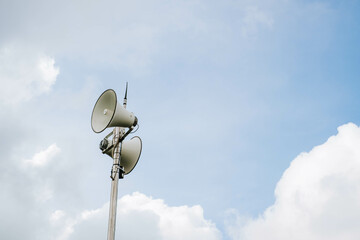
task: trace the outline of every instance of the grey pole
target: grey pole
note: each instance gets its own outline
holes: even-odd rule
[[[111,190],[110,203],[109,212],[108,231],[107,240],[115,240],[116,217],[117,210],[117,206],[118,188],[119,175],[124,173],[119,172],[123,170],[120,167],[120,156],[121,142],[119,142],[120,136],[122,133],[122,129],[119,127],[115,127],[113,131],[113,143],[115,147],[114,149],[113,158],[114,160],[111,173],[111,177],[112,181],[111,184]]]
[[[121,155],[120,157],[121,144],[120,139],[124,136],[126,136],[123,128],[119,127],[115,127],[113,131],[113,145],[114,143],[113,157],[114,161],[111,173],[111,177],[112,181],[111,188],[110,205],[109,210],[108,233],[107,240],[115,240],[116,218],[117,209],[118,187],[118,182],[119,178],[123,178],[124,171],[120,164]],[[128,83],[126,83],[126,88],[125,95],[123,103],[123,106],[126,110],[127,100],[127,95]]]

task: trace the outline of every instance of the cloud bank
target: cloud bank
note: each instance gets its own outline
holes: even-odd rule
[[[84,239],[101,239],[106,238],[109,206],[108,202],[94,211],[78,204],[72,208],[58,200],[64,198],[76,205],[75,201],[61,195],[69,195],[68,188],[72,188],[65,179],[70,178],[73,185],[77,185],[76,179],[73,179],[71,171],[62,167],[64,151],[55,143],[38,151],[29,158],[17,159],[10,158],[6,168],[0,169],[0,190],[5,193],[0,209],[0,222],[4,228],[0,234],[0,238],[7,239],[46,239],[61,240]],[[155,199],[140,193],[136,192],[130,195],[126,195],[118,200],[117,231],[116,236],[121,239],[167,239],[171,240],[184,239],[205,239],[214,240],[221,239],[221,233],[211,221],[204,218],[202,207],[198,205],[192,206],[169,206],[161,199]],[[18,232],[19,216],[21,216],[22,229]]]
[[[216,227],[211,221],[204,219],[202,207],[198,205],[190,207],[186,206],[172,207],[165,204],[163,200],[159,199],[154,199],[143,194],[136,192],[132,194],[124,196],[118,200],[117,230],[116,234],[119,239],[165,239],[169,240],[192,239],[203,239],[214,240],[221,239],[220,231]],[[54,239],[60,240],[71,239],[95,239],[104,238],[107,233],[107,221],[108,219],[109,203],[100,208],[95,210],[86,210],[74,218],[66,218],[64,212],[59,210],[55,211],[51,216],[52,225],[62,225]]]
[[[45,165],[55,156],[60,152],[60,149],[55,143],[51,145],[45,150],[41,151],[37,153],[30,159],[26,159],[25,162],[25,163],[35,167],[40,167]]]
[[[327,142],[315,148],[308,153],[303,153],[293,160],[290,166],[284,173],[275,190],[276,201],[259,217],[252,219],[245,219],[240,215],[231,223],[226,226],[231,239],[251,240],[270,239],[300,239],[320,240],[359,239],[360,233],[357,224],[360,220],[360,128],[354,124],[350,123],[338,128],[338,134],[329,138]],[[14,164],[11,168],[1,169],[0,190],[6,193],[1,210],[0,222],[5,226],[0,236],[5,239],[45,239],[62,240],[103,238],[107,233],[108,203],[97,209],[91,210],[78,206],[71,210],[64,205],[53,201],[65,191],[55,180],[64,181],[64,178],[53,176],[64,176],[65,171],[61,170],[59,158],[64,153],[55,143],[21,161],[23,165]],[[122,239],[167,239],[171,240],[184,239],[222,239],[222,234],[212,221],[204,218],[202,206],[169,206],[161,199],[154,199],[141,193],[136,192],[118,199],[117,236]],[[14,230],[20,214],[24,223],[21,232]]]
[[[235,222],[229,225],[228,232],[233,239],[250,240],[274,239],[279,240],[298,240],[302,239],[313,240],[338,240],[342,239],[353,240],[360,238],[360,230],[358,226],[360,218],[360,127],[350,123],[338,128],[338,134],[329,138],[327,142],[314,148],[308,153],[303,153],[293,160],[290,166],[284,173],[277,185],[275,191],[276,202],[257,218],[246,220],[238,216]]]
[[[0,47],[0,78],[1,82],[0,95],[0,102],[7,104],[17,104],[17,103],[30,100],[32,97],[49,92],[51,88],[54,84],[59,73],[59,68],[55,66],[55,62],[54,58],[48,56],[40,53],[32,49],[27,48],[23,46],[8,45]]]

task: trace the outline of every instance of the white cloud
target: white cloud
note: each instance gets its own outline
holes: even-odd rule
[[[53,212],[50,217],[50,222],[55,223],[57,222],[65,216],[65,212],[61,210],[57,210]]]
[[[16,146],[12,148],[8,156],[2,156],[1,161],[4,167],[0,169],[0,191],[4,193],[0,207],[0,223],[4,226],[1,235],[1,239],[49,239],[46,237],[41,237],[50,235],[50,226],[52,223],[49,219],[53,208],[52,204],[57,200],[56,196],[62,196],[64,193],[59,186],[58,182],[63,182],[67,180],[58,176],[72,177],[61,169],[59,161],[53,161],[60,150],[54,143],[44,150],[37,153],[29,160],[25,160],[21,156],[26,150],[22,147],[23,139],[19,139]],[[16,231],[13,230],[18,223],[18,216],[21,216],[22,222],[22,231]],[[36,147],[30,142],[26,142],[26,146]],[[32,137],[32,141],[37,138]],[[58,218],[60,217],[58,212]]]
[[[55,143],[51,145],[46,149],[37,153],[30,159],[26,159],[25,162],[26,163],[32,166],[36,167],[40,167],[45,165],[55,157],[61,150]]]
[[[219,231],[211,221],[204,219],[202,207],[197,205],[190,207],[186,206],[172,207],[166,205],[162,199],[153,199],[143,194],[137,192],[130,195],[126,195],[118,200],[117,229],[116,235],[121,239],[165,239],[169,240],[186,239],[205,239],[212,240],[221,239],[221,235]],[[60,239],[89,239],[104,238],[107,233],[107,227],[109,204],[105,204],[103,207],[95,210],[85,210],[76,218],[69,218],[62,231],[58,235]]]
[[[38,69],[40,72],[42,81],[39,82],[39,90],[43,92],[47,92],[49,91],[51,86],[55,83],[57,75],[59,74],[59,68],[54,67],[55,61],[54,59],[48,56],[43,56],[39,58],[38,63]]]
[[[27,48],[23,46],[12,45],[0,46],[0,78],[1,82],[0,95],[0,102],[4,102],[6,104],[14,104],[31,99],[33,97],[49,91],[55,82],[59,72],[59,68],[55,66],[55,60],[47,55],[38,52],[32,49]]]
[[[34,200],[38,202],[43,203],[53,198],[54,192],[54,188],[52,185],[51,181],[44,181],[40,175],[36,172],[29,171],[29,176],[32,180],[31,185],[32,183],[32,193],[34,197]],[[27,169],[24,167],[29,166],[36,168],[42,168],[50,163],[54,157],[62,150],[54,143],[48,147],[48,148],[37,153],[30,159],[23,160],[24,163],[23,170]]]
[[[289,239],[295,240],[300,239],[315,240],[338,240],[342,239],[353,240],[360,238],[360,230],[358,226],[360,218],[360,128],[353,124],[349,123],[338,128],[338,134],[329,138],[327,142],[315,148],[308,153],[301,153],[284,173],[275,190],[276,202],[256,219],[248,220],[238,217],[228,229],[229,234],[235,239],[249,240],[272,239],[276,240]]]

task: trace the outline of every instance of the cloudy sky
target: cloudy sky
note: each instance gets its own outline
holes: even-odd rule
[[[142,0],[124,1],[104,0],[46,1],[0,0],[0,126],[1,134],[0,157],[0,239],[50,240],[106,239],[112,159],[100,153],[98,144],[108,131],[96,135],[91,129],[90,119],[93,106],[104,89],[113,88],[121,98],[129,81],[128,109],[137,115],[140,127],[136,134],[142,138],[143,148],[140,160],[134,171],[119,182],[118,216],[116,238],[121,239],[149,239],[280,240],[299,239],[322,240],[359,239],[360,205],[360,96],[360,14],[360,1],[304,0],[262,0],[186,1]]]

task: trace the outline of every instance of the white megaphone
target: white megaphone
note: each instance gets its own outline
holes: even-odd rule
[[[136,136],[127,141],[123,141],[121,145],[120,154],[120,165],[124,167],[124,169],[125,175],[131,172],[135,167],[140,157],[142,148],[142,142],[140,138],[141,137]],[[112,159],[113,157],[113,148],[108,149],[110,150],[105,151],[105,154],[109,155]]]
[[[127,111],[123,106],[117,102],[117,97],[115,91],[111,89],[104,91],[98,99],[94,107],[92,114],[91,121],[91,125],[94,132],[99,133],[103,131],[109,127],[129,127],[137,125],[137,119],[132,112]]]

